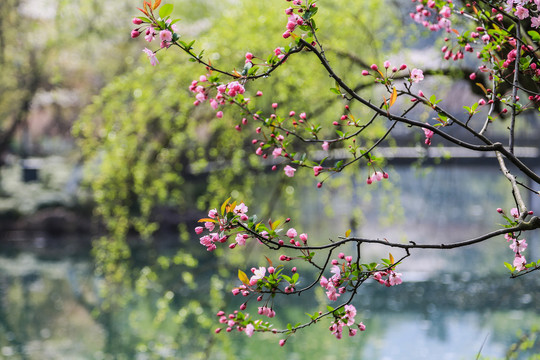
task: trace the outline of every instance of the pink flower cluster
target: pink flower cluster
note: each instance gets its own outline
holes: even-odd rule
[[[297,8],[291,7],[285,9],[285,14],[288,15],[288,20],[286,26],[286,30],[281,37],[285,38],[289,38],[296,28],[298,26],[304,25],[304,19],[295,12],[301,13],[305,10],[302,6],[302,0],[293,0],[293,4]],[[275,54],[278,55],[280,54]]]
[[[336,317],[329,328],[332,334],[336,336],[337,340],[342,338],[343,327],[345,326],[349,328],[348,333],[350,337],[355,336],[358,330],[365,331],[366,327],[362,322],[355,324],[355,317],[357,313],[356,308],[352,305],[344,305],[344,312],[341,316],[335,315]],[[352,327],[357,324],[357,329]]]
[[[416,22],[433,31],[438,31],[442,29],[447,32],[451,32],[451,21],[450,19],[452,12],[451,8],[453,8],[452,0],[447,0],[447,5],[438,8],[434,0],[413,0],[411,1],[420,3],[416,6],[416,10],[414,13],[410,13],[410,17]]]
[[[377,171],[368,177],[366,181],[368,185],[372,184],[375,181],[380,181],[383,179],[387,179],[389,178],[389,174],[383,171]]]
[[[338,297],[342,294],[346,292],[346,286],[349,280],[349,275],[353,269],[352,264],[353,256],[347,256],[343,253],[339,253],[338,257],[341,260],[346,260],[340,264],[340,260],[333,259],[331,263],[332,265],[331,272],[333,275],[328,279],[322,275],[319,282],[322,287],[326,289],[326,294],[329,300],[336,301]]]
[[[402,279],[401,278],[402,274],[401,273],[397,273],[392,270],[388,270],[386,271],[382,271],[376,272],[373,274],[373,278],[381,284],[386,286],[388,287],[398,285],[402,283]]]
[[[216,209],[213,209],[209,211],[207,219],[202,219],[204,222],[204,227],[200,226],[196,227],[195,230],[196,234],[200,235],[206,230],[211,233],[200,238],[200,244],[206,247],[208,252],[217,249],[217,243],[224,243],[228,240],[229,236],[224,233],[227,222],[225,218],[220,218]],[[249,208],[243,203],[239,203],[232,211],[239,221],[243,221],[244,222],[248,220],[247,212]],[[229,248],[233,249],[237,245],[243,246],[250,235],[240,233],[236,235],[235,242],[230,244]],[[215,230],[216,226],[219,226],[219,232],[211,232]]]
[[[220,105],[225,105],[228,99],[236,97],[239,94],[245,94],[245,87],[237,81],[234,81],[227,84],[216,85],[215,83],[209,83],[207,76],[201,74],[199,80],[193,80],[189,88],[190,91],[196,94],[196,100],[193,105],[197,106],[206,101],[209,97],[210,90],[214,88],[216,89],[216,93],[215,97],[209,100],[210,106],[216,111]],[[219,118],[223,117],[223,112],[219,111],[215,114]]]
[[[262,327],[267,330],[269,327],[268,323],[263,323],[262,320],[257,320],[253,321],[248,314],[244,315],[244,314],[240,312],[235,310],[234,312],[227,315],[224,311],[220,311],[215,315],[219,318],[219,322],[226,325],[226,332],[231,332],[235,327],[239,332],[244,332],[247,336],[251,337],[257,328]],[[215,333],[220,333],[222,330],[222,328],[215,329]]]
[[[425,144],[429,146],[430,144],[431,146],[431,138],[433,137],[434,133],[432,130],[426,128],[422,128],[423,132],[424,130],[425,140]]]
[[[540,17],[538,15],[540,11],[540,0],[506,0],[506,6],[503,10],[508,13],[512,13],[521,20],[523,20],[530,17],[532,27],[537,28],[540,26]],[[536,15],[536,16],[531,16],[531,14]]]
[[[525,239],[519,240],[511,233],[505,235],[507,242],[512,241],[512,244],[509,245],[510,248],[515,254],[513,265],[517,271],[521,271],[526,269],[525,265],[527,264],[525,256],[522,253],[524,252],[528,245]]]

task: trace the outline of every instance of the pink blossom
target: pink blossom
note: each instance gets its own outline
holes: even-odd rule
[[[145,52],[150,61],[150,62],[152,66],[156,66],[160,62],[158,61],[154,52],[147,48],[143,49],[143,51],[144,52]]]
[[[293,228],[291,228],[287,231],[286,236],[290,238],[291,238],[291,239],[296,237],[297,235],[297,231]]]
[[[329,143],[326,141],[324,141],[322,145],[322,149],[326,151],[328,151],[329,147]]]
[[[327,278],[323,276],[321,276],[320,283],[320,284],[323,288],[327,288],[329,283]]]
[[[250,337],[252,336],[254,332],[254,328],[253,323],[252,325],[251,323],[246,326],[245,331],[246,335]]]
[[[433,131],[425,128],[422,128],[424,132],[426,138],[425,140],[425,144],[427,145],[431,145],[431,138],[433,137],[434,133]]]
[[[392,286],[401,284],[402,282],[401,275],[403,274],[399,273],[396,273],[392,271],[392,272],[389,276],[388,280],[390,285]]]
[[[531,20],[531,25],[533,28],[537,28],[540,27],[540,16],[536,17],[532,17]]]
[[[414,68],[411,72],[411,79],[416,83],[417,83],[424,79],[423,71],[419,69]]]
[[[172,35],[171,31],[167,30],[161,30],[159,34],[161,40],[164,41],[168,41],[168,42],[172,41]]]
[[[340,294],[337,293],[335,287],[330,283],[327,288],[326,294],[329,300],[334,301],[336,301]]]
[[[278,147],[274,149],[272,155],[273,155],[275,159],[276,158],[280,156],[281,156],[282,152],[283,149]]]
[[[244,246],[248,237],[248,235],[246,234],[237,234],[235,240],[238,245],[243,246]]]
[[[365,331],[366,329],[366,327],[361,321],[358,325],[358,327],[360,331]]]
[[[289,177],[293,177],[296,170],[296,169],[288,165],[286,165],[284,169],[285,175]]]
[[[303,233],[299,235],[300,240],[304,242],[305,243],[307,242],[308,236],[307,234]]]
[[[217,209],[213,209],[209,211],[208,216],[209,217],[213,219],[215,219],[216,218],[218,214]]]
[[[259,156],[263,154],[262,148],[260,147],[258,147],[255,152],[257,156],[258,154]]]
[[[215,227],[215,223],[209,221],[204,223],[205,227],[205,228],[209,230],[209,231],[213,231]]]
[[[154,29],[153,27],[149,27],[148,29],[147,27],[146,33],[145,40],[149,42],[150,42],[154,39],[155,35]]]
[[[237,205],[233,211],[233,213],[237,215],[244,214],[248,212],[248,207],[243,203],[239,203],[241,204]]]
[[[518,5],[516,8],[515,15],[521,20],[525,19],[525,18],[529,17],[529,13],[528,9],[524,8],[522,5]]]
[[[510,211],[510,213],[513,217],[517,219],[519,216],[519,212],[517,208],[512,208]]]
[[[204,228],[199,226],[195,228],[196,235],[197,234],[201,234],[204,230]]]
[[[266,268],[264,267],[259,267],[259,268],[254,270],[254,276],[253,274],[252,279],[260,279],[264,278],[264,277],[266,273]]]
[[[449,18],[451,15],[451,9],[447,6],[443,6],[440,11],[439,14],[445,17],[445,18]]]
[[[509,246],[515,253],[519,253],[524,252],[528,245],[525,239],[520,240],[514,239],[513,238],[513,243]]]
[[[515,258],[513,262],[513,266],[515,267],[517,271],[521,271],[525,269],[526,260],[524,256],[523,257],[520,253],[516,253]]]

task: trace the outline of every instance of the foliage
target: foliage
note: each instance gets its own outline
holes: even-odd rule
[[[253,241],[279,252],[288,250],[291,255],[281,254],[278,260],[285,263],[276,265],[267,257],[268,267],[252,268],[251,278],[240,269],[237,276],[242,284],[232,290],[234,295],[240,294],[249,299],[232,313],[218,312],[219,320],[229,332],[236,328],[251,337],[255,331],[285,334],[279,343],[282,347],[291,335],[327,317],[332,319],[330,330],[339,340],[347,327],[350,337],[365,329],[365,324],[355,321],[356,309],[352,304],[360,286],[370,278],[388,287],[401,284],[401,274],[396,272],[397,267],[416,249],[435,249],[444,250],[473,245],[504,234],[514,254],[513,264],[505,264],[515,277],[537,270],[540,266],[537,262],[527,262],[523,254],[528,245],[521,233],[540,228],[540,219],[526,207],[521,190],[540,193],[516,178],[507,167],[508,162],[535,184],[540,184],[540,178],[515,153],[515,123],[524,112],[536,110],[540,69],[535,40],[540,22],[538,2],[524,1],[492,2],[484,1],[459,7],[450,1],[419,1],[410,18],[433,31],[446,31],[449,35],[442,50],[444,59],[458,61],[476,49],[479,61],[478,72],[488,77],[489,87],[479,83],[485,97],[463,106],[465,113],[454,113],[442,107],[440,96],[416,89],[424,79],[424,71],[404,64],[394,66],[389,61],[365,67],[360,74],[376,84],[383,94],[370,99],[356,89],[358,72],[342,71],[328,56],[320,24],[325,24],[316,2],[295,0],[284,10],[288,20],[282,36],[289,44],[262,53],[253,47],[245,55],[245,65],[241,68],[217,65],[200,50],[195,50],[195,41],[184,41],[172,15],[173,6],[159,1],[144,3],[140,11],[145,15],[132,21],[137,27],[132,32],[133,39],[144,33],[147,41],[161,42],[158,50],[143,49],[153,66],[159,63],[157,54],[169,48],[182,50],[191,61],[205,67],[205,73],[193,81],[189,89],[195,94],[195,107],[208,102],[219,120],[228,106],[239,108],[243,117],[235,129],[239,130],[253,120],[256,124],[255,154],[264,158],[272,156],[282,162],[272,166],[272,171],[283,165],[284,176],[291,178],[302,169],[310,169],[315,177],[330,174],[317,184],[318,189],[333,174],[355,166],[365,166],[368,170],[367,185],[389,178],[383,163],[376,155],[377,148],[398,125],[407,126],[423,132],[428,147],[437,139],[443,139],[449,144],[482,153],[491,152],[496,155],[502,175],[508,181],[517,206],[507,215],[503,209],[496,209],[507,223],[498,230],[455,243],[401,243],[355,236],[348,231],[336,241],[313,245],[305,233],[299,235],[295,228],[286,225],[290,220],[262,221],[255,215],[249,216],[247,204],[230,198],[199,221],[205,225],[195,228],[196,234],[210,233],[200,237],[200,243],[212,252],[227,243],[231,250]],[[318,62],[321,70],[333,81],[326,96],[344,100],[344,110],[331,109],[335,114],[323,123],[295,103],[283,111],[281,102],[272,101],[271,108],[248,95],[248,82],[263,79],[288,67],[294,58],[301,59],[305,68]],[[276,330],[270,322],[244,313],[250,299],[262,302],[258,314],[274,318],[273,299],[278,295],[302,295],[318,285],[323,287],[329,300],[336,301],[344,294],[350,295],[337,306],[309,315],[310,321],[287,325],[286,329]],[[361,246],[367,244],[377,244],[401,250],[403,254],[398,260],[391,254],[377,263],[362,263]],[[305,261],[318,271],[318,275],[304,287],[299,286],[297,268],[284,266],[291,261]],[[498,141],[489,130],[496,118],[503,118],[508,114],[508,146]],[[337,162],[330,161],[332,153],[322,159],[307,148],[315,146],[329,153],[330,148],[351,153]],[[428,110],[435,116],[428,122],[417,120],[414,111],[417,106]],[[357,248],[353,255],[340,254],[335,258],[333,252],[351,242]],[[453,28],[452,19],[458,16],[469,22],[461,32]],[[251,96],[262,97],[265,92],[257,89]],[[327,279],[323,274],[331,267],[332,278]],[[473,71],[468,77],[473,81],[480,75]],[[293,72],[295,80],[305,78]],[[351,109],[352,103],[364,110]]]
[[[192,237],[183,223],[178,226],[182,249],[172,257],[152,257],[143,268],[134,261],[134,240],[130,238],[131,230],[141,235],[148,247],[154,239],[153,234],[159,230],[160,217],[174,209],[175,221],[197,218],[217,198],[228,197],[232,192],[236,197],[255,200],[257,210],[269,214],[274,207],[287,208],[292,199],[283,199],[280,195],[291,183],[276,173],[269,172],[271,166],[260,162],[258,156],[251,151],[253,137],[233,113],[226,113],[219,122],[213,121],[214,112],[205,107],[193,107],[191,93],[184,82],[200,69],[198,64],[167,57],[160,60],[160,66],[168,71],[157,73],[142,65],[118,77],[101,91],[88,107],[73,128],[86,158],[93,161],[87,166],[88,181],[93,190],[97,214],[107,227],[107,235],[95,241],[94,250],[98,273],[105,278],[103,313],[112,315],[138,300],[129,296],[129,288],[142,288],[159,298],[171,291],[176,295],[188,286],[201,291],[208,291],[200,282],[200,263],[190,266],[182,264],[172,267],[175,257],[192,255],[202,262],[213,260],[211,270],[229,278],[232,264],[245,263],[245,257],[240,255],[228,257],[204,255],[188,241]],[[191,23],[179,22],[175,24],[186,34],[186,46],[190,43],[191,34],[197,35],[196,47],[203,45],[212,49],[208,56],[211,62],[225,62],[242,54],[246,46],[259,51],[266,49],[271,41],[261,41],[259,32],[270,33],[277,31],[282,25],[272,20],[281,15],[280,9],[272,8],[261,2],[184,2],[174,4]],[[291,58],[286,71],[269,77],[261,88],[264,93],[274,93],[282,105],[308,108],[314,103],[320,104],[315,117],[322,120],[341,107],[340,98],[327,99],[320,86],[331,87],[334,83],[323,75],[317,78],[311,77],[312,71],[303,60]],[[331,5],[345,14],[342,20],[345,24],[359,23],[387,32],[390,18],[373,21],[369,14],[382,8],[382,4],[349,2]],[[339,36],[334,43],[336,52],[363,51],[365,58],[375,58],[383,42],[372,37],[370,47],[359,43],[349,44],[346,39],[358,36],[352,27],[344,28],[346,37]],[[216,297],[213,302],[194,301],[186,309],[188,316],[199,316],[205,329],[212,326],[207,313],[201,314],[197,309],[216,309],[228,302]],[[178,289],[165,289],[155,285],[163,275],[161,263],[171,264],[170,273],[181,273],[193,280],[188,284],[180,281]],[[238,18],[244,18],[243,27],[258,30],[244,32],[240,38],[233,29],[238,27]],[[348,59],[340,65],[346,71],[358,67],[356,59]],[[337,20],[326,14],[324,26],[337,26]],[[172,7],[168,6],[155,11],[166,17]],[[366,141],[373,142],[376,132],[364,135]],[[364,86],[371,86],[359,75],[358,82]],[[243,68],[243,63],[229,63],[231,67]],[[163,328],[156,326],[154,334],[162,332]],[[301,94],[297,97],[289,97],[290,92]],[[264,193],[257,191],[260,187],[266,189]],[[381,124],[378,131],[385,131]],[[209,23],[215,24],[207,30]]]

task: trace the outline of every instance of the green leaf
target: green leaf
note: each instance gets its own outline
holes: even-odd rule
[[[295,283],[298,281],[299,277],[299,273],[295,273],[292,277],[292,282]]]
[[[505,267],[507,268],[512,272],[514,271],[514,267],[510,264],[506,262],[504,262]]]
[[[538,42],[540,41],[540,34],[536,31],[530,30],[532,31],[528,31],[528,35],[530,36],[533,41]]]
[[[166,4],[161,7],[159,11],[159,16],[163,19],[171,14],[173,10],[173,5],[171,4]]]
[[[328,305],[327,308],[327,309],[329,312],[333,312],[334,310],[334,308]]]
[[[331,91],[336,94],[341,95],[343,94],[336,88],[330,88],[330,92]]]

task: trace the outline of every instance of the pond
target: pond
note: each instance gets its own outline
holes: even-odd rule
[[[450,359],[473,359],[480,353],[483,357],[503,358],[511,345],[540,323],[540,279],[534,275],[510,280],[502,265],[512,254],[503,238],[487,244],[449,253],[437,254],[426,251],[414,253],[402,267],[404,283],[388,289],[376,283],[366,283],[354,303],[359,310],[357,318],[367,326],[367,331],[338,340],[329,333],[327,320],[289,338],[284,348],[278,346],[279,336],[256,334],[250,339],[243,333],[213,333],[219,324],[213,314],[223,305],[228,312],[237,309],[242,299],[230,297],[231,273],[219,271],[215,258],[201,250],[197,252],[174,239],[176,235],[161,235],[151,243],[136,243],[129,266],[137,276],[115,287],[109,287],[104,277],[96,273],[88,235],[58,236],[34,233],[12,233],[4,235],[0,249],[0,358],[7,359],[310,359]],[[365,221],[354,230],[370,236],[382,233],[391,238],[398,238],[405,232],[409,239],[433,241],[446,237],[467,237],[492,228],[499,221],[496,214],[483,214],[478,207],[478,189],[500,193],[487,172],[476,169],[461,169],[434,173],[415,182],[418,188],[401,189],[399,195],[404,214],[414,211],[423,223],[383,223],[373,205],[384,199],[374,197],[362,202],[366,213]],[[275,303],[277,317],[273,320],[277,327],[284,327],[287,321],[307,321],[306,313],[325,309],[328,302],[319,288],[312,296],[286,299]],[[338,226],[350,208],[336,206],[332,216],[326,216],[322,207],[308,205],[305,210],[313,221],[303,224],[311,232],[325,236]],[[455,199],[451,186],[458,186],[455,179],[471,182],[470,191]],[[483,209],[509,204],[508,199],[492,197],[481,203]],[[189,258],[183,258],[187,249],[199,260],[193,271],[187,271]],[[342,204],[350,194],[335,194],[329,205]],[[401,169],[399,177],[414,176],[413,171]],[[538,344],[520,357],[540,351]],[[444,215],[439,211],[441,202],[445,202]],[[387,249],[372,251],[375,256]]]

